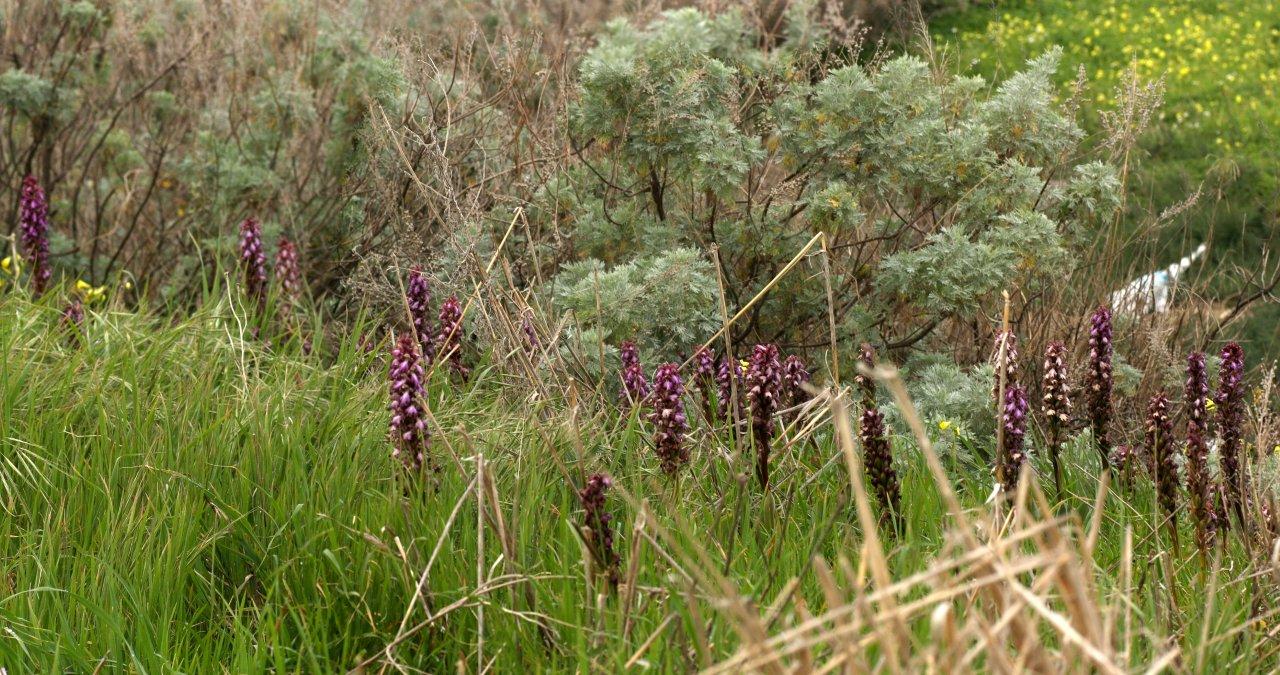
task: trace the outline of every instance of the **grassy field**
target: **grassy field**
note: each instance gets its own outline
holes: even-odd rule
[[[1009,2],[933,16],[939,50],[868,31],[826,3],[718,3],[663,12],[669,3],[349,0],[0,2],[0,210],[8,214],[0,266],[0,673],[920,672],[1220,673],[1280,671],[1280,420],[1275,399],[1275,257],[1277,14],[1272,2]],[[1206,258],[1141,302],[1112,294],[1136,276],[1165,266],[1208,239]],[[1062,478],[1055,481],[1053,439],[1062,440]],[[1074,95],[1078,65],[1089,85]]]
[[[339,672],[365,665],[368,671],[587,671],[793,668],[823,662],[949,672],[957,665],[1000,671],[1017,661],[1082,672],[1136,671],[1156,661],[1187,672],[1275,669],[1273,569],[1231,536],[1207,566],[1197,555],[1185,518],[1177,553],[1162,533],[1149,482],[1099,496],[1097,459],[1085,436],[1067,447],[1062,499],[1032,489],[1010,519],[996,519],[984,504],[992,479],[907,436],[892,437],[903,482],[903,531],[880,524],[863,483],[859,454],[825,393],[779,435],[768,492],[749,479],[752,461],[727,430],[693,419],[692,465],[672,481],[659,474],[646,423],[565,378],[554,358],[532,369],[518,352],[487,354],[466,386],[437,371],[428,386],[438,474],[406,485],[386,437],[385,343],[367,354],[359,345],[365,326],[350,326],[306,355],[297,341],[255,341],[233,301],[211,302],[191,318],[170,322],[110,306],[89,312],[83,346],[57,336],[58,310],[11,295],[0,297],[0,426],[3,445],[0,567],[4,580],[0,661],[11,672]],[[575,492],[594,471],[610,474],[616,483],[608,496],[621,560],[617,587],[595,572],[581,534],[582,510]]]
[[[1146,121],[1138,146],[1122,160],[1132,167],[1127,213],[1122,225],[1128,260],[1164,264],[1177,260],[1202,242],[1210,244],[1208,258],[1192,272],[1209,296],[1227,302],[1243,289],[1239,280],[1269,262],[1263,252],[1276,244],[1280,188],[1280,109],[1272,104],[1280,90],[1280,5],[1271,0],[1218,1],[1170,3],[1147,0],[1053,0],[1045,2],[974,3],[970,10],[939,15],[930,25],[937,42],[951,50],[956,61],[990,77],[1004,76],[1053,46],[1064,48],[1064,66],[1058,73],[1064,85],[1083,75],[1085,87],[1080,100],[1082,115],[1097,140],[1109,137],[1108,127]],[[1275,359],[1274,324],[1280,313],[1274,305],[1256,307],[1236,329],[1242,338]],[[1148,85],[1160,93],[1158,108],[1141,102]],[[1191,200],[1194,205],[1170,219],[1161,215],[1174,206]]]
[[[1104,115],[1122,113],[1131,74],[1136,74],[1139,87],[1155,83],[1163,93],[1163,105],[1153,111],[1151,126],[1140,147],[1135,206],[1158,212],[1202,189],[1199,207],[1186,216],[1187,231],[1174,222],[1158,231],[1159,252],[1172,255],[1192,239],[1213,242],[1220,260],[1234,255],[1252,259],[1262,243],[1272,241],[1277,211],[1276,201],[1280,111],[1271,103],[1280,91],[1280,5],[1272,1],[1168,3],[1143,0],[1056,0],[1049,2],[978,3],[974,10],[943,15],[931,28],[940,42],[954,49],[958,60],[992,76],[1009,72],[1056,44],[1064,48],[1063,82],[1070,82],[1081,72],[1088,83],[1081,102],[1085,117],[1099,130]]]

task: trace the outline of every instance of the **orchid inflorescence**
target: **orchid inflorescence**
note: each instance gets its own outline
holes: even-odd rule
[[[612,517],[605,508],[607,490],[612,486],[612,479],[605,474],[592,474],[578,494],[584,510],[584,535],[596,564],[612,585],[616,586],[618,582],[619,559],[614,549],[614,538],[611,521]]]
[[[802,404],[810,398],[804,387],[811,381],[811,376],[802,359],[794,354],[788,356],[782,364],[782,405],[788,409]]]
[[[774,425],[773,415],[778,410],[781,391],[782,375],[778,346],[771,344],[755,345],[750,359],[745,381],[747,403],[750,410],[752,435],[757,455],[756,474],[761,488],[767,488],[769,483],[769,462]]]
[[[470,375],[470,370],[464,363],[463,342],[464,336],[463,313],[461,305],[456,295],[452,295],[443,302],[439,313],[440,331],[435,341],[439,357],[448,356],[451,369],[463,382],[467,381]]]
[[[1209,450],[1207,441],[1208,427],[1207,401],[1209,392],[1209,384],[1205,353],[1193,352],[1187,356],[1185,395],[1185,403],[1187,414],[1187,435],[1186,450],[1187,486],[1192,516],[1194,522],[1197,547],[1203,552],[1208,551],[1215,528],[1215,515],[1212,500],[1212,490],[1208,464]]]
[[[48,202],[45,193],[33,176],[27,176],[23,181],[21,192],[19,220],[21,235],[21,240],[26,257],[31,261],[32,294],[37,297],[45,291],[52,276],[49,257],[49,237]]]
[[[1000,455],[1003,463],[1001,468],[1002,490],[1007,495],[1011,495],[1016,491],[1021,471],[1027,459],[1025,440],[1027,417],[1030,406],[1024,389],[1020,385],[1014,384],[1005,389],[1000,421],[1002,428],[1002,445]]]
[[[541,349],[541,344],[534,323],[532,309],[526,308],[521,314],[521,328],[524,338],[524,342],[523,346],[527,357],[533,360]]]
[[[266,255],[263,243],[261,225],[255,217],[248,217],[240,224],[239,256],[245,293],[249,300],[261,310],[266,307],[267,283]]]
[[[734,422],[745,418],[745,410],[744,373],[740,361],[731,355],[726,354],[721,359],[717,370],[716,379],[718,390],[719,414],[722,420]]]
[[[1145,447],[1149,456],[1156,484],[1157,501],[1166,514],[1170,532],[1176,548],[1177,544],[1177,507],[1178,471],[1173,448],[1173,423],[1170,413],[1170,404],[1168,398],[1162,391],[1152,397],[1148,405],[1145,435]]]
[[[300,299],[302,294],[302,286],[299,256],[295,244],[285,236],[281,236],[278,241],[277,252],[274,263],[274,277],[279,287],[282,304],[281,311],[287,316]]]
[[[638,406],[648,397],[650,389],[649,384],[640,361],[638,347],[633,341],[623,341],[620,346],[620,358],[622,365],[622,376],[623,392],[627,403],[632,407]]]
[[[654,445],[661,462],[662,471],[669,476],[674,476],[689,460],[689,451],[685,442],[685,436],[689,428],[682,399],[685,392],[685,388],[679,373],[679,364],[667,363],[659,367],[654,378],[654,386],[651,393],[652,409],[648,419],[655,426]]]
[[[406,286],[405,297],[414,333],[419,343],[424,366],[428,367],[434,362],[436,337],[432,325],[432,315],[430,306],[431,294],[429,286],[420,266],[415,266],[410,271]]]
[[[1062,485],[1060,461],[1060,455],[1063,433],[1069,428],[1072,405],[1070,394],[1069,370],[1066,359],[1067,353],[1065,345],[1059,341],[1053,341],[1046,347],[1042,385],[1043,394],[1041,410],[1045,418],[1047,444],[1054,473],[1056,493],[1062,496]]]
[[[1086,379],[1088,411],[1094,442],[1101,459],[1101,464],[1104,469],[1109,467],[1108,459],[1110,452],[1109,427],[1111,416],[1111,400],[1113,384],[1112,367],[1112,358],[1113,354],[1111,312],[1107,307],[1097,307],[1090,320],[1088,369]]]
[[[417,343],[413,335],[406,333],[399,337],[391,352],[391,363],[388,377],[391,417],[390,434],[394,442],[392,453],[410,474],[418,474],[427,463],[430,436],[424,404],[425,396],[424,372],[417,348]]]
[[[1245,400],[1243,384],[1244,354],[1242,347],[1237,342],[1229,342],[1220,352],[1219,386],[1214,399],[1218,413],[1218,426],[1220,438],[1220,459],[1223,475],[1224,491],[1227,509],[1237,514],[1237,520],[1244,521],[1243,495],[1245,491],[1244,478],[1240,469],[1240,451],[1242,443]],[[1227,525],[1225,516],[1222,525]]]
[[[696,385],[701,395],[703,417],[709,423],[713,421],[713,405],[717,389],[717,368],[714,352],[706,346],[699,346],[693,357],[694,369],[693,381]]]

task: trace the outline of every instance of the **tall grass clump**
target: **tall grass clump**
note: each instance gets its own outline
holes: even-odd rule
[[[1150,108],[1134,106],[1098,139],[1078,120],[1080,87],[1055,87],[1062,51],[1050,49],[995,82],[966,76],[928,47],[893,53],[868,44],[831,4],[623,9],[600,3],[307,3],[1,2],[0,143],[0,199],[11,217],[0,297],[0,664],[5,672],[1046,672],[1273,671],[1280,667],[1275,520],[1275,368],[1247,369],[1233,319],[1271,301],[1265,284],[1209,314],[1199,290],[1152,258],[1151,308],[1115,300],[1129,279],[1113,265],[1133,138]],[[48,284],[35,291],[25,231],[39,220],[48,239]],[[1186,366],[1187,438],[1167,396]],[[29,174],[46,190],[47,220],[23,199]],[[1214,398],[1208,386],[1210,348],[1222,356]],[[1039,378],[1017,353],[1046,355]]]

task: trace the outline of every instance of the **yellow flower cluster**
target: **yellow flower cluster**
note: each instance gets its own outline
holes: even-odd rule
[[[3,288],[8,280],[16,280],[21,276],[23,258],[17,252],[0,259],[0,288]],[[106,286],[95,286],[83,280],[77,280],[74,286],[74,290],[84,304],[89,305],[105,300],[108,290]],[[121,284],[126,290],[132,288],[132,283],[126,279]]]
[[[4,257],[0,262],[0,269],[7,275],[15,277],[20,276],[21,266],[20,268],[22,257],[16,254]]]
[[[1065,66],[1060,73],[1064,80],[1073,79],[1078,66],[1083,66],[1090,79],[1089,99],[1099,105],[1112,105],[1125,72],[1134,66],[1142,80],[1166,79],[1167,90],[1161,120],[1177,128],[1206,134],[1221,149],[1239,148],[1254,142],[1274,142],[1274,129],[1280,128],[1280,106],[1273,105],[1280,86],[1280,52],[1275,46],[1280,40],[1280,4],[1274,0],[1220,0],[1213,2],[1182,3],[1159,0],[1054,0],[1028,4],[1026,9],[994,15],[985,25],[972,30],[941,29],[938,38],[951,41],[964,57],[978,59],[980,67],[1007,70],[1057,44],[1064,48]]]
[[[15,280],[21,275],[21,264],[22,258],[16,252],[0,260],[0,289],[4,289],[10,280]]]
[[[84,304],[92,304],[105,298],[107,288],[104,286],[95,287],[83,280],[77,280],[75,287],[77,293]]]

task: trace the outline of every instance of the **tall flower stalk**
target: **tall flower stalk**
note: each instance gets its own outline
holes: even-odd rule
[[[622,376],[623,394],[627,404],[633,408],[638,406],[649,396],[650,386],[641,363],[637,346],[634,341],[626,340],[621,343],[619,351],[622,368]]]
[[[276,282],[280,291],[282,313],[288,316],[300,300],[302,293],[302,282],[299,258],[295,244],[285,236],[281,236],[278,241],[277,252],[274,263],[274,273]]]
[[[769,463],[774,424],[773,416],[778,408],[782,374],[778,347],[773,344],[759,344],[754,348],[746,375],[747,402],[751,413],[751,427],[757,456],[756,473],[758,482],[763,489],[767,489],[769,482]]]
[[[82,301],[78,298],[73,298],[63,310],[60,321],[60,328],[64,332],[68,345],[72,347],[79,346],[84,338],[84,330],[83,326],[85,317]]]
[[[1197,548],[1204,556],[1210,547],[1214,528],[1211,481],[1208,466],[1209,452],[1207,442],[1208,424],[1207,401],[1210,386],[1206,366],[1206,358],[1203,352],[1191,352],[1187,358],[1185,396],[1187,423],[1186,457],[1188,493],[1195,530]]]
[[[239,258],[246,297],[261,311],[265,309],[267,290],[266,254],[262,239],[261,225],[257,219],[249,217],[240,224]]]
[[[709,423],[713,420],[712,404],[715,399],[717,371],[714,352],[706,346],[699,346],[695,352],[693,360],[694,370],[693,380],[699,391],[701,396],[702,413],[705,420]]]
[[[797,355],[790,355],[784,361],[782,367],[782,405],[786,408],[793,408],[807,402],[810,396],[804,387],[810,382],[811,376],[803,361]],[[792,411],[790,419],[794,420],[799,412]]]
[[[862,404],[864,408],[876,406],[876,388],[874,379],[859,372],[855,377],[855,382],[862,394]],[[861,343],[859,350],[859,362],[868,369],[874,368],[875,362],[875,351],[869,343]]]
[[[1001,330],[996,332],[991,360],[995,375],[992,385],[992,392],[993,400],[999,400],[1002,373],[1005,390],[1019,383],[1019,376],[1018,365],[1019,357],[1017,337],[1012,331]]]
[[[655,426],[654,445],[660,459],[662,471],[672,477],[689,462],[689,451],[684,440],[689,427],[683,405],[684,385],[679,373],[679,365],[674,363],[667,363],[660,366],[654,375],[654,387],[650,397],[653,406],[648,420]]]
[[[45,193],[33,176],[26,176],[22,183],[19,220],[23,252],[31,264],[31,288],[33,296],[38,297],[44,293],[47,288],[52,275],[49,257],[49,238],[48,203]]]
[[[1110,465],[1116,473],[1119,484],[1126,487],[1131,486],[1134,473],[1141,463],[1137,450],[1134,446],[1122,444],[1116,447],[1112,453]]]
[[[896,523],[900,513],[900,482],[894,466],[891,447],[887,434],[883,415],[877,406],[875,381],[872,377],[859,372],[855,377],[855,384],[860,390],[862,396],[858,432],[864,451],[866,468],[878,499],[885,511]],[[858,362],[869,370],[875,367],[875,351],[869,343],[861,343],[859,350]]]
[[[1063,433],[1068,428],[1072,405],[1070,397],[1070,386],[1065,344],[1059,341],[1053,341],[1046,347],[1042,383],[1042,412],[1044,416],[1048,450],[1053,468],[1056,493],[1060,499],[1063,493],[1060,460]]]
[[[1014,384],[1005,388],[1003,404],[1001,408],[1002,442],[1000,453],[1002,464],[1000,473],[1002,480],[1002,490],[1010,498],[1016,491],[1022,467],[1026,461],[1025,436],[1028,410],[1030,406],[1024,389],[1020,385]]]
[[[996,474],[1006,495],[1011,496],[1016,489],[1020,469],[1024,459],[1024,439],[1028,403],[1024,391],[1018,384],[1018,351],[1016,335],[1010,330],[998,330],[995,335],[991,360],[994,371],[992,394],[997,409],[997,420],[1001,427],[996,459]]]
[[[597,569],[605,574],[611,585],[616,587],[618,580],[619,559],[614,549],[614,540],[611,523],[612,517],[605,509],[606,499],[606,491],[612,486],[612,481],[607,475],[595,474],[588,478],[586,484],[579,492],[579,498],[584,510],[584,523],[583,532]]]
[[[1242,529],[1244,525],[1243,497],[1245,492],[1244,477],[1240,465],[1240,452],[1242,443],[1245,409],[1243,384],[1244,362],[1244,351],[1237,342],[1230,342],[1222,349],[1218,388],[1215,398],[1218,414],[1218,427],[1221,441],[1219,453],[1223,474],[1226,507],[1235,513]]]
[[[442,303],[439,315],[440,331],[435,342],[438,354],[442,358],[447,355],[452,371],[460,377],[464,383],[469,379],[470,371],[464,362],[463,346],[464,330],[462,308],[456,295],[452,295]]]
[[[411,475],[419,474],[426,464],[429,441],[429,431],[423,402],[425,398],[424,371],[419,356],[415,338],[409,334],[402,334],[392,350],[389,374],[389,389],[391,418],[389,431],[393,442],[393,457],[397,458]]]
[[[424,367],[430,367],[434,361],[436,348],[436,335],[432,327],[431,294],[428,282],[420,266],[414,266],[410,271],[405,290],[406,302],[416,338],[419,344]]]
[[[1145,434],[1145,443],[1154,470],[1158,501],[1166,516],[1166,520],[1176,556],[1178,549],[1177,524],[1177,493],[1178,487],[1177,466],[1173,448],[1173,423],[1169,411],[1169,399],[1164,393],[1158,393],[1149,401]]]
[[[745,417],[745,406],[744,375],[740,362],[730,354],[726,354],[720,361],[716,376],[718,388],[719,411],[720,417],[732,424]]]
[[[1089,340],[1089,362],[1086,380],[1087,392],[1087,403],[1093,439],[1104,471],[1110,467],[1108,459],[1110,451],[1109,428],[1112,409],[1112,392],[1113,386],[1112,363],[1113,354],[1111,313],[1108,308],[1101,306],[1096,309],[1091,318]]]
[[[900,513],[901,492],[899,479],[894,467],[891,447],[887,434],[883,415],[873,403],[867,406],[865,401],[860,415],[858,431],[864,454],[867,471],[874,491],[883,511],[892,520],[897,521]]]

